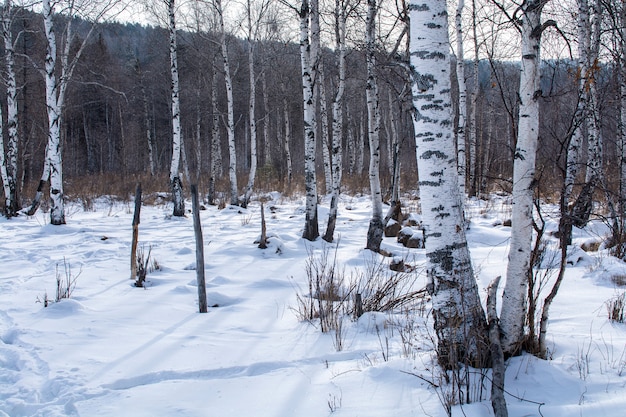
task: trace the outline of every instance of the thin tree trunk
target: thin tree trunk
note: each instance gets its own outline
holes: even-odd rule
[[[200,210],[197,186],[193,183],[191,187],[194,230],[196,245],[196,268],[198,295],[199,313],[207,313],[208,308],[207,303],[204,258],[204,249],[202,229],[199,213]]]
[[[229,152],[229,169],[230,191],[230,205],[239,205],[237,178],[237,161],[235,135],[234,107],[233,90],[227,44],[222,5],[220,0],[215,0],[215,5],[219,20],[221,41],[221,48],[227,97],[227,128]]]
[[[475,56],[473,62],[473,88],[470,97],[470,119],[469,124],[470,128],[469,135],[469,196],[472,197],[476,196],[477,190],[477,174],[478,170],[477,165],[478,154],[477,111],[477,104],[479,88],[479,79],[478,75],[479,69],[479,63],[477,31],[477,14],[476,1],[472,0],[472,20],[473,38],[474,52]]]
[[[291,138],[291,126],[289,114],[289,109],[286,97],[283,100],[284,129],[285,133],[284,142],[284,147],[286,164],[287,174],[287,188],[290,189],[293,177],[292,166],[292,162],[290,146]]]
[[[315,166],[316,136],[316,128],[314,94],[315,69],[317,56],[312,52],[309,37],[309,20],[313,20],[311,14],[318,13],[317,0],[312,0],[309,7],[309,0],[302,0],[300,12],[300,47],[302,78],[304,118],[305,150],[305,180],[306,196],[305,223],[302,237],[312,242],[319,237],[317,210],[317,191]]]
[[[332,195],[326,232],[323,239],[328,242],[333,242],[338,210],[338,204],[341,187],[341,183],[343,167],[343,153],[342,149],[343,129],[343,105],[345,89],[346,63],[346,7],[338,0],[336,0],[335,5],[336,34],[335,32],[338,54],[338,59],[339,75],[337,91],[333,102],[332,111],[333,116],[332,129],[332,145],[331,152],[332,174]]]
[[[451,109],[449,47],[446,2],[441,0],[412,0],[409,7],[411,23],[410,46],[413,81],[414,126],[422,215],[426,229],[425,240],[435,331],[438,340],[437,351],[439,363],[446,369],[456,368],[459,363],[481,366],[485,365],[489,356],[486,343],[487,327],[485,316],[481,303],[468,249],[460,200]]]
[[[211,101],[212,122],[211,143],[210,176],[209,182],[208,201],[209,204],[214,204],[215,200],[215,183],[218,177],[221,177],[222,173],[220,134],[220,126],[219,128],[220,119],[217,107],[217,72],[214,67],[212,70]]]
[[[53,11],[48,0],[43,0],[44,25],[47,42],[47,49],[45,67],[46,100],[48,117],[48,144],[46,153],[48,162],[49,172],[51,205],[50,212],[50,218],[51,224],[56,225],[65,224],[65,218],[63,184],[62,159],[60,126],[61,112],[61,108],[59,98],[60,93],[55,73],[57,51],[56,46],[56,39],[53,29]]]
[[[518,139],[514,156],[512,225],[507,274],[500,320],[503,333],[502,341],[503,349],[506,355],[517,354],[521,349],[524,336],[524,326],[526,318],[526,308],[529,277],[532,272],[531,258],[533,209],[535,185],[535,163],[538,139],[540,83],[540,61],[541,13],[545,0],[534,0],[526,3],[522,9],[523,16],[521,24],[522,42],[522,57],[520,78]]]
[[[462,14],[464,7],[464,0],[459,0],[457,8],[455,20],[456,24],[456,38],[457,43],[456,62],[456,73],[459,92],[459,108],[458,125],[456,133],[457,139],[457,166],[459,178],[459,186],[462,200],[465,198],[465,194],[466,172],[467,168],[466,163],[466,125],[467,103],[467,89],[465,79],[465,67],[463,42]]]
[[[142,184],[138,183],[136,189],[135,197],[134,214],[132,225],[133,235],[132,233],[131,250],[131,257],[130,264],[131,274],[130,279],[137,279],[137,253],[138,239],[140,219],[141,205],[142,193],[141,185]]]
[[[249,103],[249,118],[250,140],[250,165],[249,178],[242,203],[242,207],[247,207],[252,195],[257,168],[258,159],[257,154],[257,140],[256,109],[256,81],[254,65],[254,51],[251,14],[251,2],[248,0],[247,6],[248,10],[247,16],[248,22],[248,66],[250,90]]]
[[[263,158],[264,166],[268,167],[272,165],[272,156],[270,140],[270,115],[269,94],[268,90],[267,81],[266,71],[263,71],[262,76],[263,102],[265,114],[264,118],[263,129],[264,141]]]
[[[497,298],[496,294],[500,279],[498,276],[488,287],[487,308],[489,331],[489,338],[492,363],[492,374],[491,401],[495,417],[508,417],[508,412],[506,402],[504,396],[505,370],[505,363],[500,338],[500,328],[497,315],[496,306],[496,302]]]
[[[6,157],[4,161],[5,166],[2,179],[5,187],[5,216],[12,217],[17,215],[19,210],[18,167],[18,159],[17,161],[19,139],[18,134],[18,110],[17,91],[15,69],[15,54],[11,29],[11,16],[12,6],[10,0],[6,0],[2,12],[2,31],[4,40],[6,68],[5,79],[7,99],[7,142]],[[4,154],[4,146],[0,146],[0,153]],[[0,138],[0,145],[4,142]]]
[[[326,94],[325,79],[323,65],[320,64],[318,71],[318,80],[320,111],[320,118],[322,145],[322,151],[325,180],[325,186],[326,194],[332,194],[332,166],[330,154],[330,144],[328,120],[329,119],[326,98]]]
[[[169,42],[171,82],[171,106],[172,128],[172,157],[170,169],[170,185],[172,192],[174,208],[173,209],[173,215],[180,217],[185,215],[185,207],[182,186],[182,181],[180,177],[180,161],[182,149],[182,134],[180,122],[179,76],[178,75],[177,44],[175,18],[175,0],[168,0],[169,32]]]
[[[380,252],[380,246],[382,241],[384,225],[383,224],[382,197],[380,181],[380,141],[379,137],[380,129],[380,123],[378,89],[377,83],[375,54],[376,18],[378,6],[376,0],[368,0],[368,12],[366,24],[367,64],[367,72],[368,76],[367,81],[366,92],[368,116],[368,134],[370,150],[369,178],[372,203],[372,216],[369,225],[366,248],[376,252]]]

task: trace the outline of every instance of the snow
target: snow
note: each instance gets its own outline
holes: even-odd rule
[[[305,267],[310,253],[317,256],[328,249],[347,278],[372,268],[383,259],[364,250],[371,207],[369,196],[342,197],[337,227],[338,247],[319,240],[313,243],[301,240],[303,199],[288,199],[275,192],[265,207],[270,248],[261,251],[254,242],[260,231],[260,206],[253,202],[248,209],[210,207],[200,212],[203,227],[209,313],[198,314],[193,217],[172,218],[170,205],[143,206],[139,232],[139,242],[161,268],[147,275],[146,289],[133,287],[129,269],[132,205],[101,198],[90,212],[69,204],[66,226],[50,226],[47,212],[0,221],[0,416],[318,416],[446,416],[441,400],[449,389],[435,363],[432,340],[432,321],[426,312],[366,313],[356,321],[347,316],[343,321],[342,350],[338,352],[334,333],[321,333],[317,324],[298,320],[298,298],[308,287]],[[626,325],[608,322],[605,302],[625,290],[616,287],[611,277],[626,276],[626,264],[609,256],[606,251],[582,253],[575,246],[602,236],[607,230],[599,223],[584,230],[575,230],[572,261],[552,309],[548,338],[550,358],[544,361],[527,354],[507,361],[506,395],[510,416],[623,416],[626,408]],[[507,214],[507,203],[494,198],[491,202],[470,201],[468,238],[481,293],[494,277],[506,273],[510,229],[501,225]],[[382,249],[394,255],[381,262],[402,259],[413,267],[418,286],[425,282],[423,249],[405,249],[392,238],[384,238]],[[451,408],[453,416],[492,416],[486,377],[481,401]],[[66,279],[65,263],[75,284],[71,297],[45,307],[42,303],[45,294],[54,301],[57,274]],[[320,208],[321,229],[328,210],[328,200]],[[554,230],[555,218],[549,218],[549,230]]]

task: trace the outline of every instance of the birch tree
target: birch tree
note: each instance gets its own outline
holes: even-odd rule
[[[467,103],[467,89],[465,79],[465,66],[463,38],[462,15],[465,3],[464,0],[459,0],[456,11],[455,19],[456,39],[456,74],[459,92],[458,124],[456,133],[457,139],[457,166],[459,178],[459,187],[462,198],[465,198],[466,168],[466,125]]]
[[[383,221],[382,198],[380,179],[380,141],[379,137],[380,125],[379,102],[376,69],[376,18],[378,7],[376,0],[368,0],[368,11],[366,23],[366,54],[367,76],[366,95],[368,118],[368,135],[370,150],[369,175],[372,204],[372,216],[369,225],[366,248],[376,252],[380,251],[384,228]]]
[[[487,329],[485,315],[481,305],[467,244],[459,192],[451,109],[449,44],[446,0],[412,0],[410,4],[410,52],[413,81],[414,129],[420,193],[423,217],[426,230],[426,253],[428,261],[429,290],[431,291],[435,331],[437,336],[437,351],[439,363],[447,369],[456,368],[459,362],[484,366],[488,357],[485,340]]]
[[[248,75],[250,90],[248,109],[249,109],[250,150],[250,167],[249,178],[244,195],[242,206],[246,207],[250,200],[253,191],[258,163],[258,154],[256,112],[256,80],[254,58],[254,46],[262,19],[267,11],[270,3],[264,0],[257,4],[257,16],[253,19],[253,10],[251,0],[247,0],[246,6],[247,30],[247,38],[246,38],[248,53]]]
[[[18,166],[17,161],[19,140],[18,135],[18,110],[17,91],[15,71],[15,51],[13,38],[11,28],[12,18],[11,14],[12,10],[12,2],[9,0],[5,0],[1,15],[2,32],[5,50],[5,59],[6,67],[5,78],[7,101],[7,149],[5,158],[4,149],[3,138],[0,138],[0,164],[2,171],[2,180],[4,185],[5,195],[5,216],[12,217],[17,215],[19,210],[18,189]],[[2,136],[2,128],[1,130],[2,119],[0,114],[0,136]]]
[[[539,100],[541,96],[540,83],[540,41],[543,30],[554,21],[541,22],[542,9],[548,0],[526,0],[520,5],[521,59],[519,95],[519,118],[517,143],[514,155],[512,227],[507,270],[507,277],[504,291],[501,314],[502,342],[503,351],[509,355],[519,353],[524,337],[524,327],[526,320],[526,312],[528,284],[532,268],[531,262],[534,194],[536,185],[535,166],[539,130]]]
[[[343,130],[343,108],[346,79],[346,28],[348,0],[335,0],[335,35],[338,66],[339,71],[337,91],[332,104],[332,113],[333,117],[332,126],[332,143],[330,156],[332,165],[332,194],[326,231],[323,237],[325,241],[330,242],[334,241],[334,233],[338,211],[338,204],[341,187],[341,183],[343,167],[343,152],[342,148]]]
[[[179,80],[178,69],[177,46],[176,21],[176,11],[175,0],[167,0],[166,3],[168,10],[169,53],[170,59],[171,91],[171,109],[172,131],[172,156],[169,176],[174,206],[173,211],[174,216],[184,216],[185,212],[185,206],[180,169],[181,152],[183,144],[180,116]]]
[[[117,6],[117,1],[81,2],[55,2],[51,4],[50,0],[42,0],[42,12],[46,42],[46,53],[44,67],[38,68],[45,80],[46,102],[48,124],[47,141],[44,160],[44,166],[35,197],[27,213],[33,216],[40,204],[45,184],[49,181],[50,185],[50,220],[52,225],[60,225],[65,224],[61,137],[62,112],[65,104],[66,92],[77,64],[85,49],[97,22]],[[57,37],[54,24],[55,5],[66,6],[63,10],[64,14],[74,17],[80,15],[88,17],[92,25],[76,49],[72,41],[76,40],[71,18],[67,19],[61,40],[61,53],[57,56]]]
[[[230,205],[239,205],[237,178],[237,157],[236,152],[235,129],[234,110],[233,87],[227,46],[225,25],[221,0],[214,0],[213,4],[216,12],[220,29],[219,33],[220,37],[220,44],[222,57],[227,100],[227,130],[229,154],[229,166],[230,196]]]
[[[319,236],[317,205],[317,191],[315,166],[316,136],[316,127],[314,93],[314,84],[317,61],[316,51],[311,49],[311,43],[315,43],[310,37],[310,23],[312,14],[319,13],[318,0],[302,0],[299,11],[300,25],[300,46],[303,101],[305,148],[305,161],[304,168],[306,195],[305,222],[303,234],[303,238],[312,241],[316,240]],[[311,31],[311,37],[315,38],[315,32]]]
[[[209,187],[208,198],[209,204],[214,204],[215,198],[215,183],[217,178],[222,176],[223,170],[221,159],[220,123],[220,116],[218,110],[217,83],[217,70],[213,66],[212,71],[211,96],[212,130],[211,128],[211,148],[210,171]]]

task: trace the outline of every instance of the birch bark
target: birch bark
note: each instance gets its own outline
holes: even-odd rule
[[[438,341],[437,353],[440,364],[448,369],[457,367],[459,362],[481,366],[485,364],[488,357],[485,338],[487,333],[485,314],[481,306],[466,239],[459,193],[452,118],[451,112],[449,43],[446,0],[412,0],[409,7],[411,22],[410,50],[413,81],[414,126],[416,145],[416,153],[423,218],[426,228],[426,251],[432,298],[434,325]]]
[[[514,157],[512,227],[507,270],[507,277],[504,291],[501,315],[502,343],[505,356],[519,353],[524,336],[524,327],[526,319],[526,305],[528,286],[532,266],[530,261],[532,244],[532,232],[534,192],[536,183],[535,176],[535,163],[538,139],[540,84],[540,41],[542,29],[541,12],[546,0],[532,0],[523,2],[521,10],[522,14],[521,29],[522,53],[520,74],[518,139]]]
[[[346,67],[346,25],[347,15],[346,11],[347,3],[339,0],[335,0],[335,28],[336,48],[338,52],[338,62],[339,74],[337,91],[332,106],[333,121],[332,122],[332,145],[331,149],[332,177],[332,194],[327,227],[324,237],[324,241],[331,242],[334,240],[334,233],[338,211],[338,202],[341,189],[341,185],[343,166],[343,151],[342,147],[343,131],[343,106],[345,89]]]
[[[229,170],[230,192],[230,205],[239,205],[237,178],[237,161],[235,135],[234,106],[233,89],[228,52],[225,27],[222,4],[221,0],[214,0],[214,6],[216,10],[220,28],[220,38],[221,52],[222,56],[227,99],[227,130],[229,153]]]
[[[11,24],[12,20],[11,15],[12,6],[10,0],[5,0],[4,6],[2,12],[2,31],[5,49],[5,56],[6,68],[5,79],[7,99],[7,145],[5,163],[6,178],[3,174],[3,181],[5,189],[5,216],[12,217],[18,215],[19,205],[18,188],[17,184],[18,170],[18,165],[17,160],[19,141],[18,134],[18,110],[17,91],[15,71],[15,53],[11,28]],[[0,149],[0,153],[5,154],[3,145]]]
[[[171,86],[171,107],[172,129],[172,158],[170,168],[170,186],[172,191],[173,203],[173,216],[182,217],[185,213],[185,205],[180,172],[180,164],[182,144],[182,135],[180,119],[179,77],[178,72],[177,45],[177,39],[175,17],[175,0],[169,0],[167,4],[168,6],[168,19],[169,43]]]
[[[376,17],[378,9],[377,0],[368,0],[368,13],[366,23],[366,36],[367,54],[366,58],[367,70],[366,96],[368,116],[368,135],[370,150],[369,177],[372,203],[372,214],[367,235],[366,248],[379,253],[383,235],[383,221],[382,198],[380,179],[380,140],[379,136],[380,128],[379,102],[376,69]]]
[[[56,39],[53,29],[53,10],[49,0],[43,0],[43,6],[44,26],[47,43],[45,71],[46,98],[48,121],[48,140],[46,156],[49,172],[51,204],[50,215],[51,224],[56,225],[65,224],[62,161],[61,149],[60,126],[62,95],[65,89],[64,85],[58,86],[56,78],[55,69],[57,56]],[[68,33],[71,22],[71,20],[68,24]]]
[[[309,23],[312,13],[318,12],[317,5],[317,0],[302,0],[299,13],[300,19],[300,47],[303,100],[305,147],[305,180],[306,196],[305,223],[302,237],[312,242],[319,237],[319,230],[317,212],[317,191],[315,165],[316,137],[315,105],[314,100],[314,76],[316,57],[311,50],[311,43],[309,37]]]
[[[250,88],[249,105],[248,103],[249,115],[250,143],[250,168],[249,177],[242,203],[242,207],[247,207],[252,195],[256,175],[258,159],[257,154],[257,138],[256,109],[256,82],[254,62],[253,30],[252,19],[251,1],[247,0],[247,7],[248,33],[247,41],[248,51],[248,72]]]
[[[459,111],[458,124],[456,133],[457,139],[457,166],[459,178],[459,187],[462,198],[465,198],[466,168],[466,125],[467,103],[467,89],[465,79],[465,69],[463,39],[462,14],[464,7],[464,0],[459,0],[455,17],[456,39],[456,73],[459,92]]]

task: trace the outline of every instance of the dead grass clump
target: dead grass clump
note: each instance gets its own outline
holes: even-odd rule
[[[618,287],[626,287],[626,275],[622,274],[614,274],[616,275],[611,275],[610,279],[613,283],[615,285]]]
[[[625,313],[626,299],[626,293],[622,292],[621,294],[618,294],[605,302],[607,308],[608,316],[609,320],[615,322],[619,323],[623,323],[626,317]]]
[[[596,252],[598,251],[600,247],[602,242],[598,241],[589,241],[581,244],[581,249],[586,252]]]

